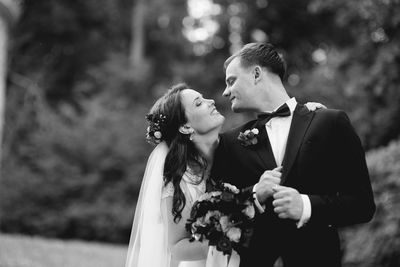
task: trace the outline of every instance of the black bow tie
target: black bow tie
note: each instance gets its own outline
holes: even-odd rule
[[[274,117],[283,117],[290,116],[291,112],[287,104],[286,103],[282,105],[277,109],[277,110],[271,113],[262,113],[258,114],[258,118],[257,125],[259,127],[266,124],[268,121]]]

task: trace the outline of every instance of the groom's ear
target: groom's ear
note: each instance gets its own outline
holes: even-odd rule
[[[261,68],[259,66],[255,66],[254,71],[253,69],[254,79],[255,84],[256,84],[260,81],[261,77]]]
[[[186,124],[185,125],[181,125],[179,128],[179,132],[183,134],[192,134],[194,131],[194,129],[190,126]]]

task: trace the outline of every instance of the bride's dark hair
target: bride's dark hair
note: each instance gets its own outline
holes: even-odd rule
[[[186,204],[186,199],[180,186],[181,179],[186,170],[187,166],[189,166],[195,170],[205,170],[207,166],[207,161],[199,153],[199,152],[189,138],[189,134],[183,134],[179,132],[179,127],[187,123],[187,120],[184,108],[182,104],[180,93],[184,90],[189,88],[186,84],[182,83],[174,86],[154,104],[149,113],[151,117],[162,117],[164,118],[159,128],[158,128],[162,135],[161,140],[166,142],[169,148],[169,151],[166,157],[164,168],[164,182],[166,186],[170,182],[172,182],[174,189],[172,213],[176,222],[182,218],[181,213]]]

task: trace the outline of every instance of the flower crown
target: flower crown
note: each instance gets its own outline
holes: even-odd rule
[[[162,132],[165,125],[166,120],[166,116],[162,114],[147,114],[146,117],[147,122],[148,121],[149,125],[147,128],[146,139],[148,143],[156,145],[163,141],[163,136]]]

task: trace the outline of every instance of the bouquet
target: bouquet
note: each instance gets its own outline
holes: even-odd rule
[[[249,244],[249,240],[253,231],[253,225],[255,214],[255,209],[252,200],[247,196],[245,198],[235,186],[225,183],[221,183],[215,187],[216,191],[208,192],[201,196],[194,204],[192,208],[191,213],[186,225],[186,229],[191,235],[190,241],[199,241],[208,240],[210,246],[214,246],[225,255],[231,255],[233,248],[239,255]]]

